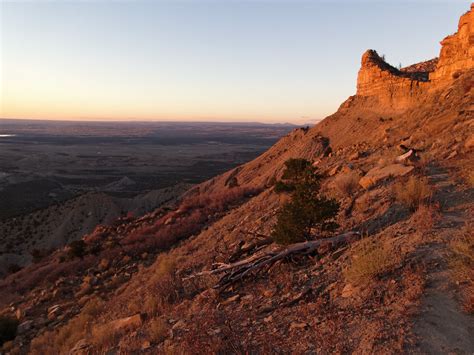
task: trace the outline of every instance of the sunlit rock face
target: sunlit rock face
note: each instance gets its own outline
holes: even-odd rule
[[[437,67],[435,71],[430,76],[430,80],[437,84],[448,83],[460,75],[463,71],[474,68],[474,3],[473,3],[470,10],[460,18],[457,33],[446,37],[441,43],[442,46]]]
[[[398,69],[390,65],[374,50],[368,50],[363,54],[357,82],[357,95],[365,97],[376,97],[382,105],[389,106],[394,109],[404,109],[419,100],[421,95],[427,92],[449,84],[465,72],[474,68],[474,3],[470,10],[460,18],[457,33],[447,37],[441,42],[442,47],[439,58],[416,64],[406,68]]]

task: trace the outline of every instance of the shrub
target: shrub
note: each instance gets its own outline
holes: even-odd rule
[[[415,213],[413,214],[412,219],[416,228],[419,232],[426,233],[432,230],[436,223],[440,220],[439,207],[434,205],[421,204],[417,209]]]
[[[16,335],[18,326],[18,322],[16,319],[8,317],[3,316],[1,317],[0,318],[0,346],[2,345],[6,342],[14,339]]]
[[[450,247],[452,254],[451,258],[449,260],[449,264],[453,278],[460,284],[462,285],[463,305],[465,310],[470,313],[474,313],[474,242],[473,225],[467,225],[462,228],[450,243]]]
[[[252,196],[260,191],[259,189],[249,188],[235,187],[220,192],[210,193],[198,193],[183,200],[177,210],[169,212],[162,217],[153,225],[144,227],[133,232],[123,238],[120,242],[126,252],[132,255],[140,255],[143,251],[158,250],[164,250],[170,247],[179,241],[200,232],[205,225],[214,219],[216,214],[221,213],[228,210],[234,206],[241,203],[244,199]]]
[[[412,176],[405,182],[400,182],[395,185],[395,191],[396,199],[412,211],[416,211],[416,210],[420,205],[428,200],[432,196],[432,192],[428,182],[428,178]]]
[[[340,206],[336,202],[319,195],[319,185],[320,175],[316,174],[315,170],[308,161],[304,161],[301,159],[290,159],[287,163],[287,170],[282,174],[288,178],[293,178],[292,183],[294,187],[291,201],[285,204],[278,213],[277,218],[277,222],[272,232],[272,236],[275,241],[280,244],[289,244],[310,239],[314,228],[319,230],[319,232],[329,229],[328,226],[335,226],[332,220],[336,215]],[[301,171],[304,167],[305,171]]]
[[[338,175],[335,180],[335,185],[336,187],[342,195],[346,196],[350,196],[358,189],[359,185],[359,177],[356,173],[352,172],[352,173]]]
[[[285,162],[285,171],[283,172],[282,179],[285,180],[290,180],[294,182],[301,181],[311,170],[311,164],[308,160],[299,158],[296,159],[292,158]]]
[[[104,304],[102,300],[95,298],[87,303],[79,314],[73,318],[65,325],[54,330],[44,332],[32,340],[30,352],[33,354],[51,354],[68,353],[71,348],[80,340],[86,337],[87,334],[90,334],[92,325],[96,323],[98,315],[102,312]],[[94,328],[94,333],[92,334],[98,336],[94,341],[95,344],[97,340],[102,341],[102,334]]]
[[[394,253],[387,247],[383,246],[379,240],[374,242],[366,240],[367,241],[361,241],[355,250],[350,264],[344,273],[346,280],[353,284],[362,284],[366,283],[377,276],[392,269],[396,265],[400,263],[401,259],[399,255]]]
[[[162,313],[167,309],[169,305],[175,303],[180,300],[183,293],[183,286],[181,278],[176,274],[177,268],[176,269],[177,261],[169,255],[162,254],[157,260],[153,267],[154,268],[154,272],[150,279],[150,283],[152,288],[143,301],[141,299],[141,310],[146,312],[149,316],[155,316]]]
[[[282,181],[279,181],[275,183],[274,187],[274,191],[277,193],[290,192],[294,191],[294,186],[291,184],[286,183]]]
[[[86,253],[86,246],[85,242],[81,239],[81,240],[72,241],[68,246],[69,247],[68,252],[69,258],[73,258],[77,257],[82,259]]]

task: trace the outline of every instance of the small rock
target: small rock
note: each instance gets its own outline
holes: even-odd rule
[[[273,320],[273,316],[271,315],[267,316],[269,317],[264,318],[264,322],[267,323],[272,321]]]
[[[240,299],[240,295],[238,294],[236,295],[235,295],[231,297],[230,297],[222,302],[221,303],[222,305],[226,305],[239,300]]]
[[[358,151],[354,153],[349,156],[348,159],[349,161],[358,160],[356,159],[360,158],[361,155],[359,151]]]
[[[184,329],[186,325],[184,321],[182,320],[180,320],[174,324],[172,328],[172,330],[180,330]]]
[[[150,341],[147,340],[143,342],[142,345],[141,349],[144,350],[146,350],[150,348],[151,346],[151,345]]]
[[[248,295],[246,295],[241,298],[243,300],[241,301],[249,302],[253,300],[254,298],[254,296],[250,294]]]
[[[15,312],[15,316],[17,319],[18,320],[22,319],[24,317],[24,313],[19,307]]]
[[[125,328],[134,328],[138,327],[142,324],[144,319],[144,315],[140,314],[136,314],[134,315],[129,317],[123,318],[109,322],[108,324],[108,328],[112,328],[116,330],[122,329]]]
[[[451,159],[457,156],[457,154],[458,154],[456,150],[452,151],[447,157],[447,159]]]
[[[415,168],[412,166],[407,166],[400,164],[392,164],[384,167],[376,167],[372,169],[364,176],[359,180],[359,184],[366,189],[384,179],[389,177],[402,176],[407,174]]]
[[[308,327],[308,323],[304,322],[292,322],[290,325],[290,331],[296,329],[303,329],[307,327]]]
[[[354,286],[351,284],[346,284],[342,290],[341,297],[346,298],[352,297],[354,294],[356,290]]]
[[[263,296],[268,298],[273,296],[274,295],[273,291],[269,290],[265,290],[264,292],[263,290]]]
[[[57,318],[57,317],[61,311],[61,309],[60,305],[55,305],[49,308],[48,309],[48,318],[49,320],[53,320]]]
[[[333,176],[337,174],[340,169],[340,166],[337,166],[333,168],[328,172],[328,176]]]
[[[211,336],[220,334],[223,331],[219,328],[217,328],[215,329],[209,330],[207,333]]]
[[[22,334],[27,331],[31,329],[33,326],[33,322],[32,320],[29,320],[25,321],[20,324],[19,325],[17,329],[18,334]]]
[[[468,138],[466,140],[464,146],[466,149],[470,149],[474,147],[474,134],[473,134]]]

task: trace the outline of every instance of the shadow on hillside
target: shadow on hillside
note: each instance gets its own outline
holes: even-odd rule
[[[409,218],[410,214],[408,210],[402,206],[398,204],[394,204],[383,214],[375,217],[371,219],[367,220],[360,224],[358,231],[359,230],[370,235],[376,234],[386,228],[403,220]]]

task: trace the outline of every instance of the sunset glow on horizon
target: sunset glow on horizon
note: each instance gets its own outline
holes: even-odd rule
[[[245,121],[302,123],[317,121],[334,112],[347,97],[354,94],[357,73],[362,53],[369,48],[375,49],[394,65],[408,65],[439,55],[439,41],[447,33],[455,32],[459,16],[468,9],[471,1],[420,1],[396,3],[389,1],[182,1],[138,1],[84,2],[80,1],[0,2],[1,30],[0,117],[25,119],[88,120]]]

